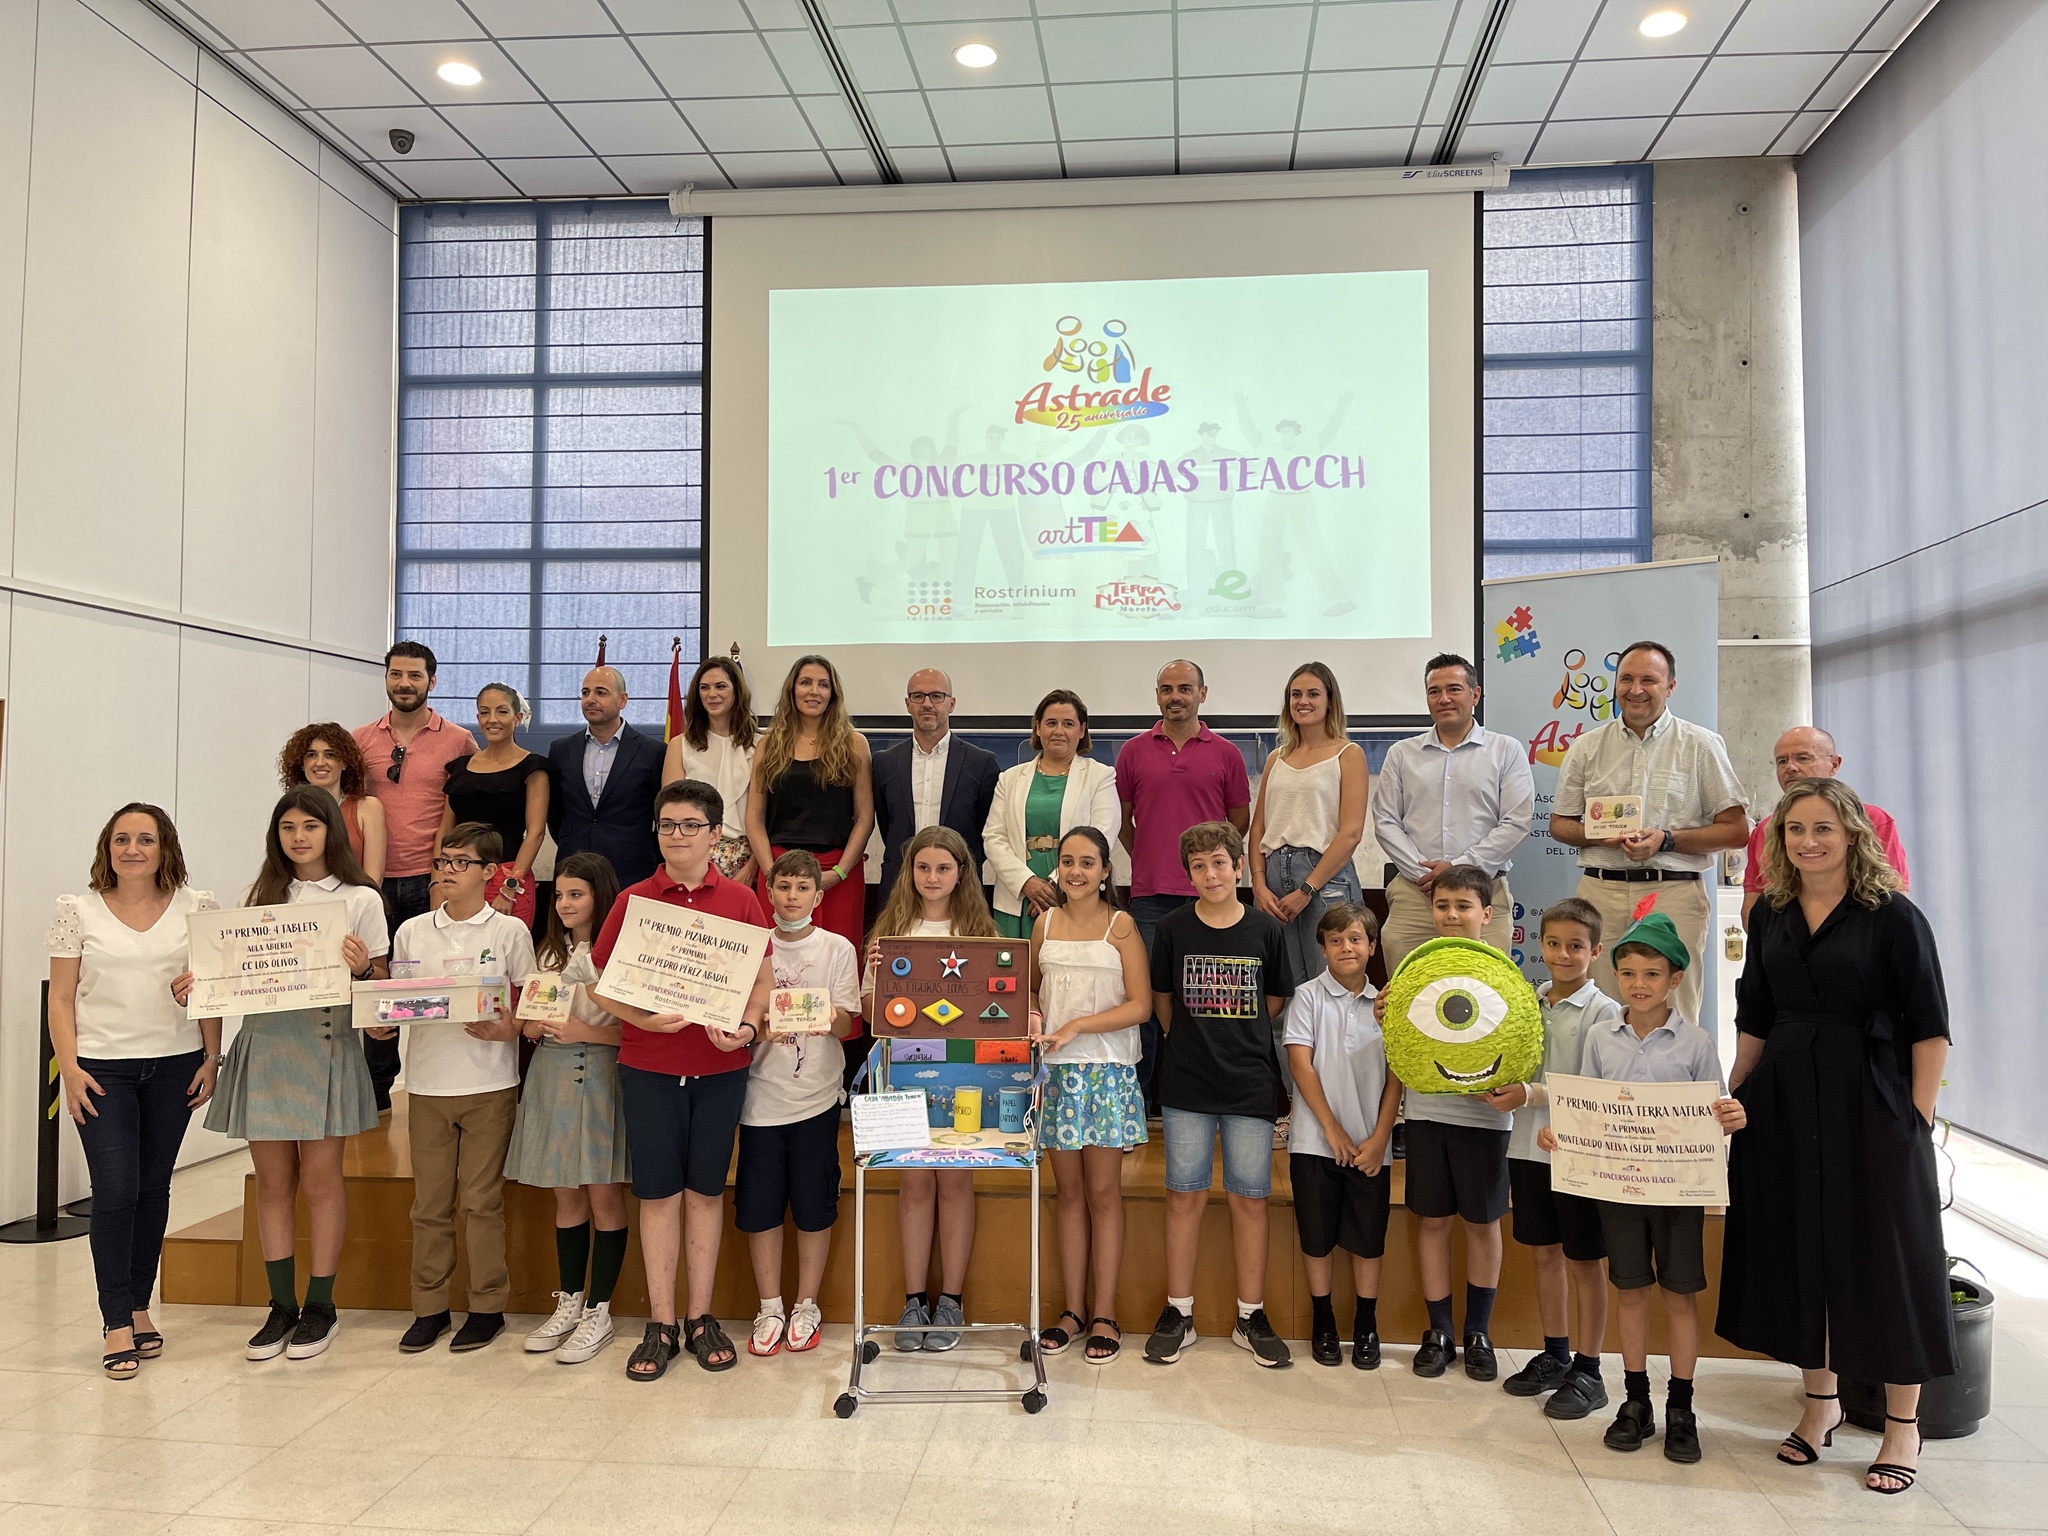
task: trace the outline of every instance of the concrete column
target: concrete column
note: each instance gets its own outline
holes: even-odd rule
[[[1792,160],[1781,158],[1661,161],[1655,165],[1653,247],[1652,528],[1655,560],[1716,556],[1720,565],[1719,728],[1757,815],[1767,814],[1777,798],[1770,749],[1783,728],[1811,720],[1797,193]],[[1683,677],[1673,707],[1686,714]]]

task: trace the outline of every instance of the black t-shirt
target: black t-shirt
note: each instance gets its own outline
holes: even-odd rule
[[[1280,923],[1246,903],[1239,921],[1228,929],[1208,926],[1192,902],[1159,921],[1151,955],[1153,991],[1172,994],[1171,1027],[1161,1049],[1160,1101],[1163,1106],[1191,1112],[1273,1119],[1282,1087],[1267,996],[1287,998],[1294,989]]]

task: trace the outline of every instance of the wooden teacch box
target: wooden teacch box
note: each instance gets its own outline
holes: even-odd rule
[[[958,938],[901,937],[879,940],[880,959],[876,970],[871,1027],[877,1039],[928,1038],[1019,1039],[1027,1035],[1031,982],[1029,940],[998,938]]]

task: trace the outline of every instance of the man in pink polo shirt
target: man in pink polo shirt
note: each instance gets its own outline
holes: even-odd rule
[[[382,887],[390,930],[432,909],[429,894],[430,860],[446,802],[446,771],[451,759],[478,751],[470,731],[445,720],[427,703],[436,683],[437,662],[432,649],[416,641],[398,641],[386,653],[385,687],[390,708],[385,715],[352,732],[366,760],[366,790],[381,803],[387,825],[387,857]],[[390,1108],[390,1090],[399,1070],[399,1042],[366,1038],[364,1046],[379,1112]]]
[[[1830,734],[1814,726],[1800,725],[1787,730],[1774,746],[1774,766],[1780,793],[1800,778],[1828,779],[1838,776],[1843,761]],[[1770,816],[1759,818],[1748,840],[1743,889],[1742,918],[1746,926],[1752,908],[1765,889],[1764,851]],[[1904,886],[1910,884],[1906,855],[1893,818],[1884,810],[1866,801],[1864,807],[1881,846]]]
[[[1160,670],[1154,686],[1161,718],[1149,731],[1125,741],[1116,758],[1116,783],[1123,810],[1122,841],[1132,863],[1131,913],[1149,955],[1158,921],[1196,896],[1179,853],[1180,834],[1197,823],[1225,820],[1242,835],[1248,827],[1251,798],[1247,770],[1240,750],[1209,730],[1199,719],[1207,688],[1201,668],[1189,660],[1174,660]],[[1157,1113],[1155,1075],[1160,1027],[1150,1018],[1141,1025],[1142,1056],[1138,1072],[1150,1113]]]

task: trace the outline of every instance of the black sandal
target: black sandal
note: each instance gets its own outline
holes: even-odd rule
[[[1112,1338],[1090,1334],[1085,1343],[1084,1357],[1089,1363],[1099,1366],[1107,1365],[1117,1359],[1120,1352],[1121,1329],[1114,1319],[1099,1317],[1090,1320],[1088,1326],[1105,1325],[1115,1330],[1116,1337]]]
[[[1896,1495],[1912,1489],[1917,1479],[1917,1468],[1910,1468],[1894,1463],[1874,1462],[1866,1470],[1866,1488],[1875,1493],[1886,1495]],[[1918,1416],[1908,1419],[1887,1414],[1885,1418],[1887,1423],[1918,1425]],[[1892,1479],[1895,1486],[1875,1486],[1867,1480],[1874,1476]],[[1916,1429],[1916,1438],[1924,1449],[1924,1438],[1919,1436]]]
[[[164,1346],[163,1336],[160,1332],[144,1331],[133,1334],[134,1344],[139,1357],[144,1360],[154,1359],[162,1354]]]
[[[1071,1318],[1078,1326],[1074,1334],[1056,1324],[1042,1329],[1039,1334],[1039,1346],[1041,1353],[1049,1356],[1061,1353],[1070,1347],[1077,1333],[1085,1332],[1089,1325],[1080,1315],[1070,1310],[1064,1310],[1057,1315],[1062,1320]]]
[[[626,1371],[629,1381],[648,1382],[658,1380],[665,1372],[669,1364],[681,1351],[678,1325],[650,1321],[646,1326],[641,1344],[635,1348],[627,1362]],[[641,1366],[651,1366],[652,1370],[642,1370]]]
[[[130,1380],[138,1374],[142,1356],[135,1347],[122,1350],[109,1351],[103,1354],[103,1370],[108,1377],[115,1380]],[[114,1330],[103,1327],[103,1340]]]
[[[737,1353],[730,1339],[712,1314],[707,1313],[697,1318],[691,1319],[686,1326],[686,1348],[694,1355],[705,1370],[715,1372],[730,1369],[738,1363]],[[721,1361],[715,1361],[710,1357],[722,1349],[727,1357]]]
[[[1819,1452],[1795,1430],[1784,1438],[1777,1453],[1777,1461],[1790,1466],[1808,1466],[1816,1464],[1820,1459]],[[1846,1420],[1846,1414],[1842,1413],[1823,1435],[1822,1448],[1831,1447],[1833,1434]],[[1840,1394],[1818,1394],[1806,1393],[1807,1399],[1818,1401],[1837,1401]]]

